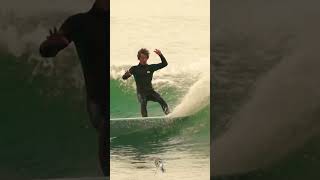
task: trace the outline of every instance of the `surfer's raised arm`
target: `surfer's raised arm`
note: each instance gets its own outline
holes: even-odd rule
[[[161,69],[167,66],[168,64],[166,59],[163,55],[161,51],[157,49],[155,49],[154,51],[158,56],[159,54],[160,60],[161,58],[161,63],[157,64],[155,64],[151,65],[151,67],[153,70],[154,71]]]

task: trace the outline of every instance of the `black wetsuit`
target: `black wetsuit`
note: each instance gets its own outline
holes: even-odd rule
[[[123,75],[122,79],[127,79],[132,75],[133,75],[136,83],[138,99],[141,105],[141,113],[143,117],[147,117],[148,116],[146,106],[147,108],[147,101],[152,101],[160,103],[161,106],[165,114],[169,114],[169,109],[167,104],[159,94],[153,89],[152,84],[153,73],[158,70],[165,67],[168,64],[164,56],[161,53],[160,57],[162,62],[158,64],[145,65],[139,64],[136,66],[132,66],[127,73]]]
[[[105,115],[107,115],[107,93],[108,90],[107,87],[108,82],[107,77],[107,56],[109,49],[106,44],[110,42],[107,40],[107,36],[109,29],[109,17],[108,12],[99,9],[93,8],[88,12],[86,13],[79,14],[72,16],[65,21],[61,27],[61,29],[64,33],[64,36],[70,41],[74,41],[77,51],[78,55],[80,59],[83,71],[85,81],[86,85],[87,94],[89,101],[98,104]]]
[[[110,12],[102,9],[99,9],[94,6],[87,12],[74,15],[68,18],[62,25],[59,31],[69,42],[74,42],[82,67],[86,86],[87,98],[87,106],[90,118],[93,125],[99,132],[99,152],[100,162],[104,175],[109,176],[109,162],[110,158],[107,150],[109,146],[109,140],[107,136],[108,121],[107,120],[108,113],[107,112],[107,95],[109,95],[109,89],[107,88],[108,82],[108,69],[110,49],[109,47],[110,35]],[[40,52],[42,56],[47,57],[54,56],[62,49],[67,46],[58,46],[53,44],[45,47],[40,47]]]

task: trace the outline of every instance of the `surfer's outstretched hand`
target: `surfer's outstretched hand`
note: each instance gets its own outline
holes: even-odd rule
[[[155,49],[154,51],[157,55],[161,55],[162,54],[160,50],[159,49]]]
[[[68,46],[69,42],[67,38],[54,27],[54,28],[49,30],[49,37],[48,35],[46,39],[40,46],[40,53],[42,57],[55,57],[60,50],[63,49]]]
[[[49,30],[49,36],[47,36],[47,40],[52,41],[58,41],[62,42],[66,44],[68,44],[68,40],[60,33],[58,31],[56,27],[53,27],[55,28]]]

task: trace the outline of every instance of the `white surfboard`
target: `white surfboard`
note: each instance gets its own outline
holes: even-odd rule
[[[118,118],[112,118],[109,120],[114,121],[118,121],[133,120],[151,120],[164,119],[168,119],[171,117],[167,116],[155,116],[153,117],[134,117]]]
[[[117,118],[111,118],[110,121],[110,138],[115,137],[123,135],[125,135],[141,131],[149,129],[162,127],[170,122],[173,118],[169,116],[155,116],[153,117],[137,117]]]

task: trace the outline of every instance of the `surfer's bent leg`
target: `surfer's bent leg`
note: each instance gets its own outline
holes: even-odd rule
[[[98,134],[98,138],[99,150],[98,155],[99,153],[99,158],[100,166],[105,177],[106,176],[110,176],[109,169],[109,160],[107,156],[107,147],[109,147],[109,142],[107,139],[107,132],[106,113],[103,112],[107,111],[103,109],[103,107],[96,103],[88,99],[87,102],[87,106],[89,114],[90,120],[94,128],[97,130]]]
[[[163,111],[166,115],[170,113],[169,107],[168,106],[164,99],[156,92],[154,90],[151,95],[150,93],[150,100],[157,102],[161,105]]]
[[[147,101],[146,96],[143,95],[139,93],[137,94],[138,98],[138,99],[140,103],[141,109],[141,113],[142,117],[148,117],[147,108]]]

